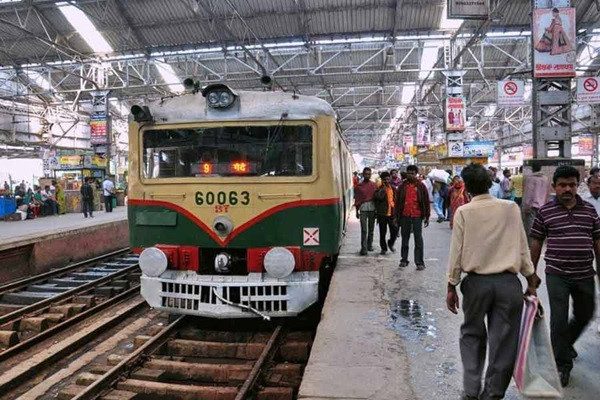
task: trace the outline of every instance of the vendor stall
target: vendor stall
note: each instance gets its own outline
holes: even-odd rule
[[[95,155],[64,155],[58,156],[56,162],[52,164],[53,168],[54,177],[63,188],[65,194],[66,212],[70,213],[77,212],[81,212],[81,199],[80,190],[85,178],[92,178],[99,182],[104,181],[106,167],[107,163],[105,158]]]

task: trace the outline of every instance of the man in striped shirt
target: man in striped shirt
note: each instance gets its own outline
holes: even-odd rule
[[[531,257],[536,269],[541,254],[543,242],[547,239],[547,246],[545,256],[547,284],[551,313],[551,337],[557,366],[561,376],[561,385],[568,385],[570,373],[573,366],[573,359],[578,356],[573,347],[575,342],[593,317],[595,305],[595,289],[593,259],[600,260],[600,220],[594,207],[582,199],[577,193],[580,176],[577,170],[569,165],[556,168],[553,178],[553,184],[556,194],[556,199],[540,208],[531,231]],[[569,301],[571,297],[573,301],[573,316],[569,321]]]

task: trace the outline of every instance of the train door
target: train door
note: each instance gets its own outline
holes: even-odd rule
[[[345,232],[346,228],[347,218],[347,183],[346,158],[344,153],[342,144],[340,140],[338,140],[338,150],[340,173],[342,200],[343,205],[342,224],[342,232]]]

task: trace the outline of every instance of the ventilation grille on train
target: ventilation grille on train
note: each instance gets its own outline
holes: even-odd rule
[[[251,307],[262,312],[283,312],[287,311],[287,286],[283,285],[268,285],[266,286],[214,286],[220,296],[234,303],[240,304]],[[223,305],[225,304],[213,294],[213,286],[206,285],[170,283],[162,282],[162,307],[194,311],[198,311],[200,304]],[[241,310],[249,312],[248,310],[243,309]]]

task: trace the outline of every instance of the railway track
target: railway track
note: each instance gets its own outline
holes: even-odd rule
[[[313,330],[293,330],[283,325],[245,330],[206,330],[193,325],[199,321],[189,317],[182,316],[153,336],[135,337],[136,349],[128,355],[112,355],[107,358],[107,365],[97,365],[77,377],[75,385],[68,386],[57,395],[59,399],[87,400],[105,398],[125,400],[166,398],[171,399],[200,399],[239,400],[246,399],[269,400],[292,400],[296,398],[305,365],[309,356],[313,338]]]
[[[0,286],[0,363],[95,314],[139,293],[139,278],[137,256],[129,255],[126,248],[113,253],[74,264],[53,271]]]

